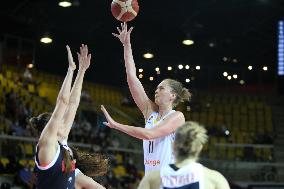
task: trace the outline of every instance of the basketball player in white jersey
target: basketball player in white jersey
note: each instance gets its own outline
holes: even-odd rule
[[[143,140],[145,171],[155,170],[159,170],[161,165],[172,163],[174,160],[172,149],[172,144],[175,137],[175,130],[179,127],[184,124],[185,120],[183,113],[178,111],[174,111],[173,108],[181,102],[190,98],[190,94],[186,88],[184,88],[180,82],[170,79],[163,80],[158,86],[155,92],[155,102],[151,101],[146,94],[142,85],[136,75],[136,71],[135,64],[133,59],[130,41],[130,34],[133,28],[131,28],[128,32],[126,23],[121,25],[121,29],[117,28],[119,33],[120,34],[112,34],[118,38],[119,38],[124,47],[124,55],[127,78],[128,85],[133,98],[138,107],[143,114],[146,123],[145,128],[143,128],[125,125],[115,122],[109,115],[104,107],[101,108],[106,117],[107,121],[106,125],[112,128],[116,129],[134,137]]]
[[[183,126],[178,129],[176,133],[176,138],[173,146],[174,152],[176,159],[176,163],[163,166],[160,171],[152,171],[145,175],[140,184],[138,189],[230,189],[229,185],[227,181],[222,174],[214,170],[209,169],[197,162],[198,157],[202,149],[203,145],[207,142],[207,138],[206,129],[195,122],[186,122]]]

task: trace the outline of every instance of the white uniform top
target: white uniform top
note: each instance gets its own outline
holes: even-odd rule
[[[176,167],[174,164],[166,165],[168,166],[163,166],[160,171],[161,183],[161,189],[205,189],[204,186],[203,166],[201,164],[194,162],[191,163],[181,168]]]
[[[174,157],[172,148],[172,144],[174,141],[175,137],[175,133],[174,132],[166,136],[150,140],[143,140],[144,157],[145,173],[148,171],[155,170],[160,170],[160,167],[174,162]],[[146,122],[145,128],[148,129],[154,128],[157,124],[164,120],[167,116],[174,112],[175,112],[175,110],[171,110],[171,111],[158,121],[156,120],[158,115],[158,112],[153,112],[150,116]]]

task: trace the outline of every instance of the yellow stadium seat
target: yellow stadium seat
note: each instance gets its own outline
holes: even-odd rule
[[[32,84],[28,84],[28,91],[31,93],[35,93],[35,86]]]
[[[118,164],[123,163],[123,159],[122,155],[117,153],[115,156],[115,158]]]
[[[28,162],[28,161],[24,159],[20,159],[22,160],[19,160],[19,164],[23,166],[25,166]]]
[[[120,178],[121,177],[125,176],[126,174],[126,169],[121,165],[119,165],[113,169],[113,171],[116,177]]]
[[[33,156],[34,154],[33,149],[33,145],[30,143],[25,143],[24,145],[24,149],[26,156]]]
[[[9,159],[7,158],[2,158],[0,159],[2,164],[3,164],[3,165],[5,168],[8,163],[9,163]]]
[[[218,158],[224,159],[228,158],[226,156],[226,151],[227,147],[223,146],[219,146],[218,149],[219,154],[218,152]],[[225,138],[223,137],[222,136],[219,140],[220,143],[225,144],[227,143]]]
[[[231,147],[228,147],[227,152],[227,159],[230,160],[234,160],[235,158],[235,148]]]

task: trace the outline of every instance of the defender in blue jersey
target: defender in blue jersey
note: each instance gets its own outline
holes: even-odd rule
[[[71,88],[73,73],[76,67],[69,47],[67,46],[69,65],[68,71],[57,98],[56,106],[52,114],[48,113],[44,113],[30,120],[31,128],[35,135],[40,135],[36,149],[35,165],[36,163],[35,172],[37,177],[36,182],[36,187],[39,189],[51,188],[66,189],[75,189],[75,182],[78,182],[76,186],[83,188],[91,188],[88,178],[87,180],[85,175],[81,174],[76,181],[75,176],[75,161],[73,157],[73,151],[63,142],[67,141],[70,130],[74,120],[79,103],[84,75],[90,64],[91,56],[88,52],[88,48],[85,44],[80,47],[80,54],[78,54],[79,68],[73,87]]]
[[[195,122],[187,122],[177,130],[176,134],[176,138],[174,144],[174,152],[176,159],[175,163],[164,166],[158,171],[152,171],[145,175],[140,184],[138,189],[230,189],[229,185],[226,179],[218,172],[214,170],[209,169],[197,162],[198,156],[207,140],[206,129]]]

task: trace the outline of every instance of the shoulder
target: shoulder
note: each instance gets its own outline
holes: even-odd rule
[[[171,114],[174,114],[180,117],[184,118],[184,114],[180,111],[176,111]]]
[[[185,118],[183,113],[179,111],[174,111],[174,112],[167,116],[165,119],[175,119],[176,121],[176,119],[180,120],[185,121]]]
[[[150,171],[146,173],[145,174],[145,175],[141,181],[139,185],[138,189],[146,189],[144,188],[150,189],[155,188],[155,189],[160,187],[161,182],[160,175],[160,171],[156,171],[158,170],[154,171]]]
[[[210,169],[206,167],[204,167],[205,178],[209,179],[209,181],[213,183],[217,188],[224,189],[228,189],[230,188],[228,182],[224,176],[219,172],[215,170]]]
[[[157,170],[153,171],[149,171],[145,176],[146,179],[153,183],[159,181],[160,181],[160,170]]]

